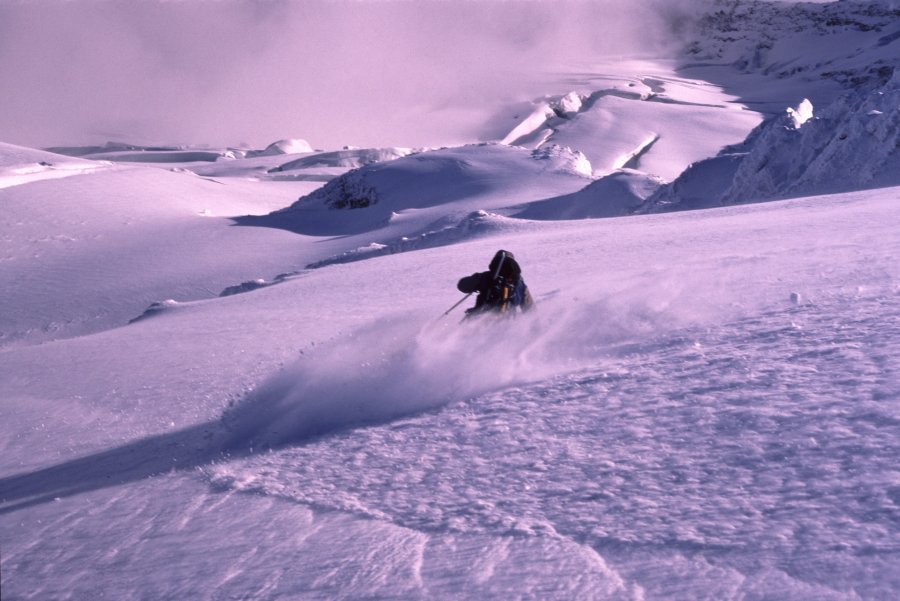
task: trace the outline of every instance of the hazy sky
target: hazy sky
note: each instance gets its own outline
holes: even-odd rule
[[[594,54],[650,53],[674,39],[674,33],[702,0],[207,0],[0,0],[0,141],[35,146],[94,143],[109,140],[155,143],[264,144],[280,138],[301,136],[317,147],[384,144],[409,146],[453,141],[450,130],[476,126],[484,112],[475,109],[528,89],[528,81],[557,64],[586,59]]]

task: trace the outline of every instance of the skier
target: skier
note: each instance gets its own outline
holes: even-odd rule
[[[513,314],[518,311],[527,311],[533,307],[534,302],[521,274],[521,269],[511,252],[499,249],[491,261],[488,271],[476,273],[460,279],[457,286],[460,291],[467,294],[478,293],[475,306],[466,311],[467,317],[483,313],[492,312],[507,314]]]

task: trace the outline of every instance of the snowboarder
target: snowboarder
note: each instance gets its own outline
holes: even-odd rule
[[[475,306],[466,311],[467,317],[488,312],[512,314],[518,311],[527,311],[533,307],[534,302],[521,274],[521,269],[511,252],[499,250],[491,260],[488,271],[476,273],[460,279],[457,286],[460,291],[468,294],[477,293]]]

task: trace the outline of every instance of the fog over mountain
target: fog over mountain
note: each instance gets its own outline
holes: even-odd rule
[[[704,0],[616,2],[610,0],[549,2],[523,1],[458,2],[240,1],[211,4],[202,2],[129,2],[112,0],[99,2],[0,3],[0,76],[7,84],[0,102],[0,131],[3,140],[36,147],[113,140],[149,143],[265,144],[287,133],[309,139],[316,147],[387,144],[411,146],[461,142],[479,136],[484,125],[484,105],[526,100],[548,91],[540,85],[541,74],[562,65],[587,65],[592,57],[654,53],[679,40]]]

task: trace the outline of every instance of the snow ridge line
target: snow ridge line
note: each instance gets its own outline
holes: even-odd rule
[[[640,158],[647,153],[660,138],[659,133],[652,133],[640,144],[634,150],[629,153],[619,157],[612,165],[612,170],[627,169],[638,169]]]

